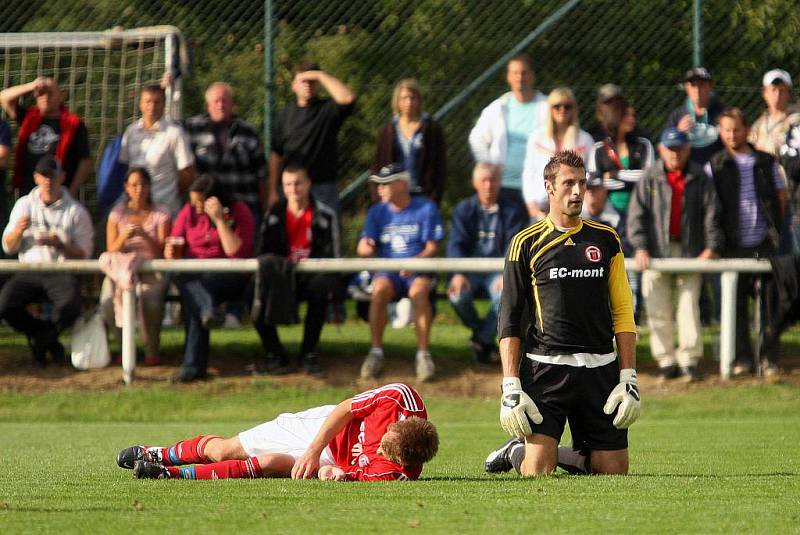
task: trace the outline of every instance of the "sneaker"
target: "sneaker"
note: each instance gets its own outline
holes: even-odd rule
[[[780,370],[778,366],[774,363],[766,361],[762,362],[762,373],[765,378],[774,378],[780,375]]]
[[[138,479],[170,479],[171,477],[169,471],[163,466],[157,463],[154,463],[141,460],[135,462],[133,469],[134,476]]]
[[[209,310],[204,311],[201,315],[201,323],[203,327],[208,330],[225,325],[225,314],[223,308],[218,305]]]
[[[206,379],[206,374],[204,373],[202,374],[190,368],[180,367],[176,373],[170,379],[172,383],[187,383],[192,382],[198,380]]]
[[[151,463],[162,463],[161,450],[163,449],[159,447],[151,447],[139,445],[135,445],[124,449],[119,452],[117,456],[117,463],[119,467],[126,469],[133,469],[136,461],[145,461]]]
[[[502,473],[511,470],[513,467],[510,456],[512,451],[517,448],[524,445],[523,440],[515,437],[511,439],[498,449],[490,453],[486,459],[484,468],[487,473]]]
[[[377,377],[380,373],[383,367],[383,363],[384,357],[382,352],[371,349],[365,358],[362,364],[360,373],[361,379],[372,379]]]
[[[732,377],[739,377],[750,374],[752,370],[750,364],[736,363],[732,369]]]
[[[318,355],[312,352],[308,352],[300,358],[300,367],[308,374],[317,377],[321,377],[323,373],[323,369],[319,361]]]
[[[418,351],[416,357],[416,371],[417,379],[422,382],[425,382],[433,378],[435,371],[435,365],[429,351]]]
[[[677,365],[673,364],[665,367],[660,367],[658,373],[659,381],[663,382],[669,380],[676,379],[681,376],[681,372]]]
[[[273,375],[283,375],[289,373],[291,370],[288,355],[281,353],[278,354],[270,352],[265,355],[263,361],[247,366],[247,368],[254,376]]]
[[[687,383],[692,382],[697,382],[700,378],[699,372],[696,366],[689,366],[682,369],[682,381]]]

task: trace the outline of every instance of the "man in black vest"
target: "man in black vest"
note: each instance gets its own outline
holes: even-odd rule
[[[719,116],[720,136],[725,148],[712,156],[706,169],[713,178],[722,207],[722,223],[725,240],[724,256],[730,258],[768,258],[776,253],[786,197],[783,175],[774,157],[769,154],[755,149],[747,143],[747,124],[743,114],[738,108],[728,108]],[[754,278],[752,274],[740,273],[737,290],[736,357],[733,374],[740,375],[754,371],[753,353],[748,330],[748,315],[747,296],[752,294]],[[764,375],[773,375],[778,372],[774,364],[764,362]]]

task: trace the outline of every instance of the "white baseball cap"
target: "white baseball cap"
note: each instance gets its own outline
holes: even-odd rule
[[[780,69],[774,69],[765,73],[762,81],[762,85],[765,86],[773,85],[777,83],[782,83],[790,87],[792,86],[792,80],[790,75],[787,71]]]

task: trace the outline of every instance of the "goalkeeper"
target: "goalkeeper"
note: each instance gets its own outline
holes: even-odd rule
[[[572,151],[557,152],[544,169],[544,185],[549,197],[550,210],[548,217],[518,233],[511,242],[506,257],[498,326],[503,372],[500,424],[513,438],[486,458],[486,472],[509,471],[513,466],[523,477],[553,473],[558,465],[571,473],[624,474],[628,471],[627,429],[639,416],[640,406],[635,367],[635,331],[631,292],[626,276],[619,237],[612,228],[580,217],[587,179],[583,159]],[[521,326],[525,309],[532,312],[522,355]],[[558,447],[566,423],[569,422],[573,443],[571,448]]]

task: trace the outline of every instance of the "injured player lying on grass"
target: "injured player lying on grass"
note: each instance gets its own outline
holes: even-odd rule
[[[434,457],[438,449],[439,438],[435,427],[427,418],[425,406],[417,391],[405,384],[394,383],[361,393],[338,404],[318,407],[297,413],[288,413],[226,439],[216,435],[201,435],[181,441],[169,447],[144,446],[139,445],[126,448],[117,455],[117,463],[121,468],[133,469],[135,477],[142,479],[207,479],[289,477],[296,479],[318,478],[324,480],[351,481],[417,480],[422,470],[422,465]]]

